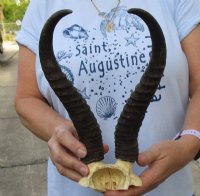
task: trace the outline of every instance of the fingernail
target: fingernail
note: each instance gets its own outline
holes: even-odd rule
[[[78,149],[78,155],[81,159],[82,158],[86,156],[86,151],[83,149]]]
[[[84,176],[86,176],[88,172],[87,168],[83,167],[80,168],[80,173]]]

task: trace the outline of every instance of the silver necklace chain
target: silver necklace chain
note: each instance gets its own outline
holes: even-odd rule
[[[111,17],[111,18],[106,17],[104,14],[101,13],[103,13],[98,7],[94,1],[95,0],[91,0],[92,3],[95,8],[100,16],[107,20],[108,20],[108,22],[106,26],[106,30],[109,32],[112,32],[113,30],[113,25],[114,27],[113,20],[116,14],[118,8],[120,4],[120,0],[118,0],[118,2],[114,10],[114,12],[112,16]]]

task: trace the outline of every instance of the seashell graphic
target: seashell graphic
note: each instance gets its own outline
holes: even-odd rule
[[[114,115],[116,110],[117,105],[116,101],[111,97],[109,96],[105,96],[101,98],[97,101],[96,108],[97,115],[101,118],[104,118],[105,120],[109,118]]]
[[[65,74],[67,79],[72,82],[73,85],[74,82],[74,77],[72,71],[68,68],[62,65],[60,65],[62,72]]]
[[[89,37],[85,29],[82,27],[76,24],[74,25],[70,26],[72,27],[66,28],[63,32],[63,36],[67,38],[74,39],[87,39]]]
[[[57,53],[56,58],[56,59],[58,62],[62,60],[67,58],[71,58],[72,57],[72,53],[67,53],[66,51],[62,50],[61,50]]]

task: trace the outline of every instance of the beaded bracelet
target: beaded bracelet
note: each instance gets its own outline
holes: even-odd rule
[[[174,138],[174,140],[178,140],[181,136],[187,135],[191,135],[197,137],[200,141],[200,131],[199,131],[192,129],[186,129],[188,130],[184,130],[176,135]],[[194,160],[196,160],[200,158],[200,149],[199,151],[195,157],[194,156]]]

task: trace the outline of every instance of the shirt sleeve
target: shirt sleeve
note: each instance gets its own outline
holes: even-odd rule
[[[32,51],[37,54],[38,48],[39,37],[41,29],[40,27],[43,16],[43,12],[42,14],[41,9],[45,5],[41,5],[46,1],[35,0],[31,0],[29,5],[23,18],[21,28],[19,32],[17,33],[16,40],[18,43],[27,47]]]
[[[179,39],[181,40],[185,38],[200,22],[200,0],[177,0],[176,3],[175,20],[177,27],[179,35]]]

